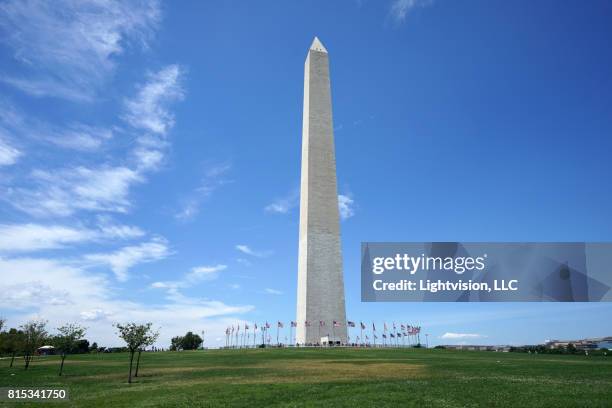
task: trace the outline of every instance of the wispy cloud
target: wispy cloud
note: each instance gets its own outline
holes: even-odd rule
[[[128,197],[130,186],[143,180],[142,176],[132,169],[123,166],[113,167],[109,166],[95,167],[87,167],[80,166],[55,171],[35,170],[30,174],[30,179],[33,183],[33,188],[21,187],[9,189],[4,196],[5,200],[18,209],[34,216],[68,216],[79,210],[90,210],[120,212],[126,212],[131,205]]]
[[[107,224],[95,229],[79,227],[72,227],[60,225],[45,225],[30,223],[24,224],[0,224],[0,253],[15,252],[30,252],[34,251],[61,248],[71,245],[83,244],[88,242],[118,239],[127,239],[141,237],[145,233],[137,227],[123,225]]]
[[[0,166],[5,166],[12,165],[16,163],[18,159],[22,154],[19,150],[13,147],[3,140],[0,133]]]
[[[232,167],[230,163],[221,163],[209,167],[205,172],[200,182],[200,184],[183,202],[180,210],[174,215],[177,220],[184,221],[188,221],[193,219],[199,214],[202,203],[212,195],[215,190],[222,186],[231,182],[232,181],[225,177]]]
[[[264,251],[255,250],[246,245],[242,244],[240,244],[235,246],[236,249],[241,252],[250,256],[262,258],[267,257],[273,254],[273,251],[268,250]]]
[[[348,195],[338,195],[338,199],[339,213],[342,220],[347,219],[355,215],[354,204],[354,200]]]
[[[265,288],[264,291],[264,293],[274,295],[282,295],[283,293],[284,292],[275,289],[269,288]]]
[[[9,189],[2,198],[18,209],[34,216],[69,216],[80,210],[115,212],[123,213],[128,211],[132,204],[129,198],[130,188],[135,184],[144,181],[146,172],[157,169],[163,159],[167,142],[164,136],[173,123],[173,116],[168,109],[168,103],[183,94],[179,84],[180,71],[176,65],[171,65],[150,76],[141,88],[136,97],[126,102],[126,120],[141,132],[136,138],[136,145],[132,151],[133,163],[124,163],[119,165],[107,164],[95,166],[78,166],[52,170],[40,169],[32,171],[29,177],[30,186]],[[57,144],[83,149],[94,148],[105,139],[111,138],[110,130],[82,125],[74,125],[61,132],[51,127],[51,132],[60,136],[51,138]],[[9,118],[14,127],[18,127],[23,121],[14,115]]]
[[[184,98],[184,92],[181,86],[182,69],[178,65],[174,64],[165,67],[159,71],[149,75],[147,81],[138,91],[137,95],[133,98],[127,99],[125,103],[126,111],[124,118],[131,125],[135,128],[140,129],[164,136],[170,128],[174,125],[174,115],[168,108],[168,103]]]
[[[447,332],[440,336],[440,339],[453,340],[477,339],[479,339],[487,337],[487,336],[481,334],[469,333],[459,333]]]
[[[43,130],[44,133],[41,136],[51,143],[64,148],[82,151],[94,151],[100,149],[101,146],[112,138],[113,134],[111,129],[96,127],[78,123],[74,123],[62,129],[53,129]]]
[[[76,1],[66,0],[51,2],[40,0],[23,1],[9,0],[0,4],[0,23],[1,41],[14,50],[14,58],[21,63],[23,76],[10,76],[5,73],[0,74],[0,80],[34,96],[52,96],[82,101],[94,100],[96,92],[116,66],[114,57],[122,53],[128,44],[137,44],[142,47],[146,47],[161,18],[159,1],[136,0]]]
[[[192,268],[189,272],[185,274],[181,280],[173,281],[158,281],[151,284],[151,288],[166,289],[172,294],[176,296],[179,288],[187,288],[204,281],[208,281],[216,279],[221,271],[227,269],[227,266],[222,264],[211,266],[200,266]]]
[[[416,8],[430,6],[433,2],[433,0],[394,0],[391,4],[390,13],[391,18],[397,23],[403,23],[406,19],[407,15]]]
[[[294,208],[298,206],[299,202],[299,190],[296,188],[291,191],[287,196],[277,199],[273,202],[265,207],[264,210],[269,213],[273,213],[286,214],[290,212]]]
[[[95,264],[100,264],[109,266],[119,281],[126,281],[129,277],[128,273],[129,269],[139,264],[157,261],[166,258],[172,253],[168,246],[167,241],[161,237],[157,237],[148,242],[145,242],[138,245],[124,247],[114,252],[108,253],[97,253],[85,255],[84,259]]]

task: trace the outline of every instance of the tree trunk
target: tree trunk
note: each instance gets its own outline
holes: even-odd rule
[[[66,354],[64,353],[62,353],[61,358],[61,363],[60,367],[59,376],[62,376],[64,364],[64,361],[66,357]]]
[[[16,351],[13,351],[12,356],[11,362],[10,364],[10,368],[14,367],[13,366],[14,361],[16,353]]]
[[[27,352],[25,355],[25,370],[27,370],[29,366],[30,360],[30,356]]]
[[[128,383],[131,383],[132,381],[132,368],[134,355],[134,351],[131,350],[130,353],[130,363],[129,372]]]
[[[137,363],[135,373],[135,377],[138,377],[139,365],[139,363],[141,355],[142,350],[139,350],[138,353],[137,359]]]

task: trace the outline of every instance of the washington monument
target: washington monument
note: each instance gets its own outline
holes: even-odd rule
[[[347,342],[347,333],[341,248],[332,113],[328,52],[316,36],[307,55],[305,63],[303,119],[301,177],[298,278],[296,342],[300,344],[318,343],[326,336],[333,341]]]

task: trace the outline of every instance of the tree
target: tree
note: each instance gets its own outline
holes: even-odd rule
[[[23,332],[14,328],[12,328],[6,332],[0,333],[1,341],[0,353],[4,353],[11,354],[11,360],[10,367],[13,367],[15,357],[18,351],[23,350],[24,337]]]
[[[25,360],[25,369],[28,369],[33,356],[37,349],[42,346],[48,334],[46,328],[47,320],[32,320],[21,326],[23,333],[23,348]]]
[[[145,336],[145,340],[141,346],[138,351],[137,363],[135,373],[135,377],[138,377],[139,368],[139,364],[141,355],[143,349],[147,349],[145,348],[154,344],[157,339],[160,333],[151,331]]]
[[[65,358],[66,358],[67,354],[75,352],[78,346],[77,345],[78,341],[84,337],[86,330],[84,327],[74,323],[69,323],[57,329],[58,333],[56,340],[57,348],[61,353],[61,360],[59,376],[62,376]]]
[[[97,342],[93,342],[91,345],[90,350],[92,352],[96,351],[97,353],[98,349],[98,345]]]
[[[203,341],[201,337],[200,336],[189,331],[186,335],[182,337],[181,346],[182,350],[195,350],[199,348]]]
[[[170,350],[173,351],[179,351],[182,349],[182,345],[183,337],[181,336],[176,336],[171,339],[171,343]]]
[[[132,383],[132,373],[133,361],[135,352],[152,340],[152,338],[157,339],[158,333],[152,331],[152,323],[150,322],[143,325],[139,325],[133,322],[130,323],[124,324],[115,323],[115,326],[118,331],[118,336],[124,340],[127,346],[127,348],[130,354],[130,361],[128,383]]]

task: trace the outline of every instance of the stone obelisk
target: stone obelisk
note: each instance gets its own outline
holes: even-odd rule
[[[347,328],[340,235],[335,156],[332,115],[328,53],[322,43],[315,37],[305,62],[300,209],[298,278],[296,342],[300,344],[317,344],[323,336],[342,343],[347,343]]]

